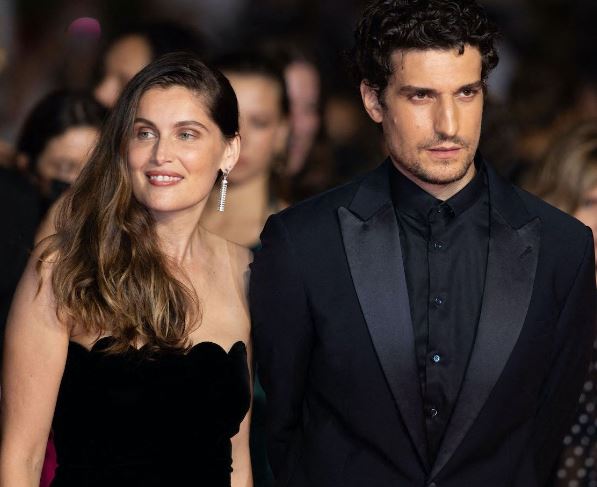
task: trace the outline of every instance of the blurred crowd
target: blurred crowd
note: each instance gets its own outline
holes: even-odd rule
[[[253,249],[259,246],[259,234],[268,216],[293,203],[344,182],[378,164],[386,156],[379,130],[366,116],[343,56],[351,44],[353,24],[366,2],[362,0],[174,0],[166,1],[66,0],[3,0],[0,4],[0,205],[3,224],[0,242],[0,338],[12,294],[34,241],[45,236],[54,203],[75,179],[94,145],[104,120],[127,81],[159,54],[180,50],[191,51],[220,69],[230,80],[240,102],[242,147],[239,164],[230,175],[229,200],[224,216],[217,213],[216,192],[203,217],[207,229]],[[485,5],[503,32],[500,48],[501,63],[489,79],[480,152],[504,176],[580,219],[597,232],[597,55],[593,52],[597,39],[593,24],[597,17],[597,3],[593,0],[484,0]]]

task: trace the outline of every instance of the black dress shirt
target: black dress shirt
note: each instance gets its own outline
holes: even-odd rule
[[[489,230],[489,198],[483,167],[481,166],[467,186],[449,199],[442,202],[426,192],[392,166],[391,173],[392,196],[398,221],[414,332],[418,370],[425,412],[428,447],[431,461],[435,458],[459,392],[473,345],[482,302],[488,252]]]

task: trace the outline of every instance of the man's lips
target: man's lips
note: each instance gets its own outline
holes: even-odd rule
[[[439,146],[435,147],[432,147],[425,149],[429,152],[436,158],[445,159],[452,158],[456,155],[462,150],[462,146]]]
[[[150,184],[154,186],[171,186],[177,184],[184,179],[183,176],[177,173],[168,171],[149,171],[145,173],[148,179]]]

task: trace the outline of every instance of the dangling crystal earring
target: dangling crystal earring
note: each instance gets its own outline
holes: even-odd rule
[[[218,209],[219,212],[223,212],[225,208],[226,199],[228,182],[228,177],[229,171],[227,170],[223,170],[223,176],[221,181],[220,194]]]

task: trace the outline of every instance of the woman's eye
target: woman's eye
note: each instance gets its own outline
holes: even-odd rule
[[[144,129],[141,129],[137,131],[137,138],[143,140],[145,140],[150,139],[154,137],[154,135],[152,131]]]
[[[186,132],[182,132],[179,137],[183,140],[190,140],[195,138],[195,134],[192,132],[184,131]]]

